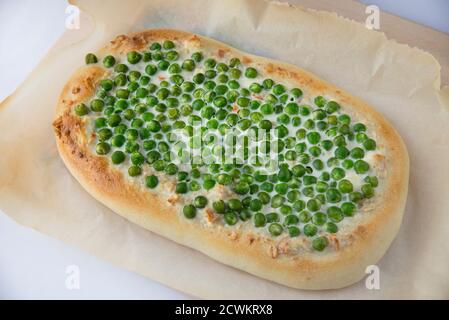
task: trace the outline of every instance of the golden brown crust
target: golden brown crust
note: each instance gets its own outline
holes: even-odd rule
[[[244,53],[216,41],[186,32],[174,30],[154,29],[132,34],[128,36],[119,36],[103,49],[103,53],[123,53],[144,48],[149,42],[167,39],[185,41],[198,47],[213,50],[218,57],[230,54],[256,66],[274,78],[281,78],[307,90],[311,94],[326,93],[348,107],[347,111],[357,115],[367,123],[372,131],[376,132],[378,144],[385,150],[383,164],[386,171],[386,183],[380,195],[376,196],[373,206],[376,210],[361,220],[350,235],[351,245],[341,247],[338,239],[329,238],[334,249],[324,253],[304,252],[300,254],[283,254],[289,251],[288,242],[281,239],[273,239],[245,230],[217,225],[205,226],[179,216],[175,207],[158,196],[127,180],[122,173],[110,166],[107,160],[90,152],[87,146],[87,139],[83,121],[71,113],[72,108],[92,95],[96,83],[106,75],[106,70],[97,66],[88,66],[81,69],[70,79],[64,88],[57,107],[57,115],[54,124],[58,149],[63,160],[70,171],[89,193],[114,211],[135,223],[175,241],[198,250],[221,262],[259,276],[294,288],[313,289],[327,289],[347,286],[362,278],[366,267],[377,262],[388,248],[399,229],[405,204],[408,186],[409,159],[404,143],[396,131],[383,117],[364,102],[327,83],[313,75],[294,66]]]

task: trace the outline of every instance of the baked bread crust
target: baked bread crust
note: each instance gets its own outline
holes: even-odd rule
[[[305,289],[328,289],[344,287],[361,279],[365,274],[366,267],[376,263],[387,250],[400,228],[408,189],[409,159],[405,145],[396,131],[383,117],[364,102],[309,73],[291,65],[244,53],[214,40],[183,31],[164,29],[152,29],[132,34],[119,36],[99,53],[122,54],[134,50],[141,50],[153,41],[173,40],[184,41],[214,53],[219,57],[229,54],[257,67],[272,78],[287,80],[311,94],[318,95],[324,93],[331,95],[344,106],[346,112],[357,115],[376,136],[376,142],[385,150],[378,160],[378,173],[385,178],[382,189],[377,189],[376,194],[359,218],[347,237],[349,245],[339,246],[338,239],[330,239],[333,249],[322,252],[306,251],[299,254],[282,254],[288,251],[288,244],[282,239],[276,239],[243,229],[212,224],[204,225],[195,220],[186,219],[178,213],[179,209],[156,194],[129,180],[105,158],[97,155],[88,147],[89,139],[86,133],[86,124],[84,120],[74,115],[72,110],[75,106],[91,97],[99,80],[108,75],[109,71],[98,65],[82,67],[72,76],[65,86],[58,101],[54,127],[57,145],[60,155],[70,172],[90,194],[115,212],[132,222],[181,244],[198,250],[218,261],[266,279],[291,287]]]

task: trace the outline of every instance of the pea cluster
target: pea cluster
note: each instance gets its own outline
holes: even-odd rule
[[[241,221],[251,221],[256,228],[265,228],[274,238],[286,232],[291,238],[302,234],[312,238],[312,248],[318,251],[324,250],[329,243],[324,233],[337,233],[339,221],[355,215],[359,201],[373,197],[378,183],[378,178],[372,174],[365,155],[376,149],[376,142],[368,136],[364,123],[352,123],[350,116],[342,112],[339,103],[319,95],[307,104],[300,88],[289,88],[268,78],[262,79],[257,69],[243,64],[238,58],[222,61],[204,56],[202,52],[195,52],[184,58],[177,50],[174,41],[153,42],[146,51],[130,51],[122,62],[112,55],[104,56],[102,64],[113,71],[109,78],[101,80],[93,98],[76,106],[73,111],[80,117],[87,116],[91,119],[98,140],[95,148],[98,155],[109,155],[113,164],[120,165],[129,160],[128,174],[132,177],[142,176],[143,165],[150,165],[158,173],[144,177],[146,186],[152,190],[159,186],[159,176],[163,173],[176,178],[175,193],[182,194],[211,189],[218,185],[228,186],[236,196],[227,200],[210,201],[206,196],[200,194],[182,208],[186,219],[194,219],[199,211],[209,206],[219,215],[224,223],[231,226]],[[216,130],[223,136],[228,129],[237,128],[249,139],[257,139],[257,135],[250,135],[251,131],[274,129],[279,166],[275,174],[267,174],[262,169],[265,163],[223,163],[193,162],[184,170],[173,162],[173,150],[190,160],[189,148],[201,147],[210,148],[209,154],[220,154],[221,150],[213,138],[196,145],[192,138],[187,145],[176,148],[179,141],[170,134],[175,130],[181,130],[191,139],[195,125],[200,122],[200,130]],[[98,63],[97,57],[90,53],[85,60],[87,64]],[[273,145],[271,141],[262,141],[262,148],[269,149]],[[350,181],[355,174],[361,183]]]

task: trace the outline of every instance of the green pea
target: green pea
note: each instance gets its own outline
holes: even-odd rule
[[[284,93],[285,93],[286,90],[284,86],[280,84],[275,84],[277,85],[274,85],[272,90],[274,94],[278,95],[278,96]]]
[[[191,57],[193,61],[195,61],[197,63],[201,62],[203,58],[203,54],[200,52],[197,52],[193,53]]]
[[[368,176],[366,177],[365,177],[364,181],[371,185],[373,187],[377,187],[378,185],[378,178],[375,176]]]
[[[194,206],[197,208],[202,208],[206,207],[206,206],[208,202],[207,198],[203,196],[197,196],[194,200]]]
[[[279,181],[286,182],[290,181],[292,176],[292,172],[289,170],[287,166],[281,166],[279,171],[278,173],[278,177]]]
[[[324,213],[320,212],[316,212],[312,217],[312,221],[315,225],[319,225],[319,226],[323,225],[326,221],[327,220],[327,216]]]
[[[356,209],[356,206],[351,202],[344,202],[341,206],[341,212],[346,216],[353,216]]]
[[[277,121],[283,124],[289,124],[290,122],[290,117],[286,114],[280,114],[282,115],[278,116]]]
[[[300,233],[301,233],[299,228],[294,226],[290,226],[286,229],[288,229],[289,236],[292,237],[296,237],[300,235]]]
[[[302,210],[304,209],[304,206],[301,207],[303,208],[296,211],[300,211],[298,218],[300,222],[305,223],[309,222],[311,220],[311,216],[309,212],[307,211],[301,211]]]
[[[339,104],[337,102],[333,101],[328,101],[326,105],[326,112],[330,114],[331,114],[337,111],[341,108]]]
[[[289,225],[297,225],[295,224],[299,223],[299,218],[297,216],[290,214],[291,215],[287,215],[284,219],[284,225],[288,226]]]
[[[163,49],[162,48],[162,47],[159,43],[155,42],[153,42],[150,46],[150,50],[154,51],[159,50]]]
[[[190,205],[185,205],[183,208],[183,213],[186,218],[191,219],[195,218],[197,209],[193,205],[189,204]]]
[[[352,149],[350,155],[351,153],[351,157],[355,159],[362,159],[365,155],[365,153],[362,148],[356,147]]]
[[[215,186],[216,182],[215,180],[211,179],[205,179],[203,183],[203,188],[207,190],[209,190],[213,188]]]
[[[306,171],[305,167],[299,164],[297,165],[295,165],[292,169],[292,174],[296,177],[303,177],[306,172]]]
[[[151,52],[144,52],[143,55],[143,61],[146,62],[150,61],[152,57],[152,56]]]
[[[252,199],[250,202],[249,208],[253,211],[258,211],[262,208],[263,204],[261,200],[257,199]]]
[[[97,132],[97,136],[100,141],[103,142],[109,140],[112,136],[113,135],[111,130],[107,128],[102,128]]]
[[[309,185],[313,185],[317,183],[317,178],[314,176],[310,176],[308,175],[303,177],[303,181],[304,185],[309,186]]]
[[[110,150],[110,145],[108,143],[104,142],[101,142],[96,145],[96,151],[98,155],[106,155]]]
[[[224,214],[226,211],[226,205],[224,201],[223,200],[220,200],[213,202],[212,206],[216,213],[220,214]]]
[[[166,167],[165,162],[164,160],[160,159],[161,160],[157,160],[152,163],[153,166],[155,170],[161,172],[159,171],[164,171],[165,167]]]
[[[357,160],[354,164],[354,171],[355,169],[356,173],[361,174],[366,173],[370,168],[369,164],[363,160]]]
[[[324,180],[325,181],[329,181],[330,179],[330,174],[327,172],[323,172],[320,177],[320,179]]]
[[[188,192],[188,187],[186,182],[180,182],[178,183],[177,183],[175,188],[175,192],[179,194],[184,194]]]
[[[362,132],[366,131],[366,127],[365,125],[361,123],[358,123],[353,126],[353,130],[356,132]]]
[[[229,207],[231,210],[237,211],[241,211],[243,208],[242,202],[238,199],[234,198],[228,201]]]
[[[169,163],[165,169],[165,172],[169,175],[173,175],[177,174],[178,170],[178,168],[174,163],[170,163],[170,165]]]
[[[307,209],[311,211],[318,211],[320,209],[321,205],[321,204],[318,200],[314,199],[311,199],[307,201]]]
[[[106,68],[110,68],[114,66],[116,62],[116,60],[113,56],[109,55],[107,56],[103,59],[103,64]]]
[[[173,51],[168,51],[165,55],[166,59],[170,61],[174,61],[178,59],[179,55],[177,51],[171,50]]]
[[[334,153],[335,157],[339,159],[344,159],[349,155],[349,151],[346,147],[342,146],[341,146],[337,148],[336,149]]]
[[[330,220],[331,220],[334,222],[340,222],[344,217],[342,211],[339,207],[335,206],[332,206],[327,209],[327,214]]]
[[[356,141],[363,144],[363,142],[367,140],[368,138],[368,136],[363,132],[358,132],[356,135]]]
[[[111,144],[116,147],[120,147],[123,146],[126,140],[126,138],[122,135],[118,134],[120,135],[117,135],[113,136],[111,140]]]
[[[256,78],[258,74],[257,70],[255,68],[249,67],[245,70],[245,76],[248,78]]]
[[[262,84],[265,89],[268,90],[272,88],[274,84],[274,81],[271,79],[265,79]]]
[[[262,87],[261,85],[257,83],[254,83],[250,85],[249,90],[254,93],[260,93],[262,91]]]
[[[115,85],[120,86],[125,86],[128,80],[125,74],[121,74],[117,75],[114,79],[114,81]]]
[[[269,213],[265,215],[266,219],[267,224],[268,223],[279,222],[279,215],[275,212],[271,212],[273,213]]]
[[[354,164],[354,162],[353,161],[349,159],[345,159],[342,163],[342,166],[343,168],[348,170],[349,169],[353,168]]]
[[[314,250],[319,251],[323,251],[328,245],[328,241],[326,237],[316,237],[312,242],[312,246]]]
[[[268,230],[272,236],[276,236],[274,237],[281,235],[283,231],[283,226],[278,223],[273,223],[269,226]]]
[[[255,227],[259,227],[257,228],[264,227],[266,224],[266,218],[264,214],[259,212],[254,215],[254,223]]]
[[[79,104],[74,108],[76,115],[81,116],[87,115],[89,112],[89,108],[83,103]]]
[[[288,189],[288,184],[284,183],[280,183],[275,185],[274,190],[279,194],[283,194],[283,195],[287,193]]]
[[[155,73],[159,70],[158,69],[154,64],[148,64],[145,68],[145,73],[146,73],[151,76],[152,75],[157,74]]]
[[[298,88],[292,88],[294,89],[290,89],[292,90],[290,91],[292,95],[296,98],[298,98],[302,96],[303,94],[302,90]]]
[[[252,217],[252,213],[248,210],[244,210],[239,213],[240,220],[244,221],[248,221]]]
[[[366,150],[375,150],[376,148],[376,142],[372,139],[367,139],[363,141],[363,145]]]
[[[114,151],[111,156],[111,159],[114,164],[119,164],[123,162],[125,160],[126,156],[122,151],[116,150],[118,151]]]
[[[240,65],[241,63],[241,62],[238,58],[234,57],[235,58],[231,58],[229,62],[229,66],[232,68]]]
[[[326,103],[326,99],[325,98],[321,96],[317,96],[316,98],[315,96],[314,102],[317,106],[321,108],[324,107]]]
[[[137,64],[142,58],[142,54],[139,53],[135,51],[131,51],[127,53],[127,59],[129,63],[133,64]]]
[[[224,214],[224,220],[226,224],[231,225],[235,225],[238,221],[238,217],[236,213],[232,212],[228,212]]]
[[[318,228],[315,225],[311,224],[306,224],[303,228],[303,232],[306,236],[310,237],[314,236],[318,232]]]
[[[372,185],[370,184],[364,184],[363,186],[362,184],[361,190],[365,198],[372,198],[374,195],[374,189]]]
[[[175,48],[175,46],[174,42],[170,40],[165,40],[167,41],[164,41],[162,46],[165,50],[169,50]]]
[[[269,203],[271,199],[270,195],[266,192],[263,191],[257,194],[258,198],[262,203],[263,204],[267,204]]]
[[[333,188],[329,188],[326,192],[326,200],[331,203],[336,203],[341,201],[341,194],[337,189]]]
[[[158,177],[154,175],[149,175],[151,176],[146,176],[145,181],[146,186],[149,188],[153,189],[157,186],[159,182]]]
[[[353,187],[352,183],[348,180],[346,179],[342,179],[344,180],[340,180],[338,184],[338,190],[342,193],[349,193],[353,191]]]
[[[338,228],[336,224],[332,222],[327,222],[324,226],[324,230],[325,230],[330,233],[336,233],[338,230]]]
[[[234,188],[235,193],[242,195],[247,194],[249,191],[249,184],[247,182],[241,181],[237,183]]]
[[[94,64],[98,62],[98,60],[95,54],[92,53],[88,53],[85,57],[85,63],[88,64]]]
[[[138,176],[140,175],[142,171],[141,167],[133,165],[134,166],[129,167],[128,170],[128,174],[132,177]]]
[[[282,196],[278,194],[274,196],[273,196],[271,200],[271,207],[273,208],[277,208],[281,207],[284,203],[285,202],[285,198]]]
[[[332,169],[331,174],[332,179],[336,180],[336,181],[340,180],[345,177],[346,174],[344,169],[340,168],[337,167],[337,168]]]
[[[241,76],[241,72],[240,70],[235,68],[231,68],[229,71],[229,74],[231,78],[235,79],[239,79]],[[234,89],[238,88],[240,86],[235,86],[234,84]]]

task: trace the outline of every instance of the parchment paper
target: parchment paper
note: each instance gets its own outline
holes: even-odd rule
[[[281,299],[338,298],[449,298],[449,113],[441,105],[445,101],[440,90],[440,69],[436,60],[428,53],[388,40],[381,33],[367,30],[364,26],[331,13],[311,11],[258,0],[159,0],[109,1],[106,7],[102,1],[76,1],[91,17],[91,24],[83,17],[79,31],[67,31],[65,35],[14,95],[4,102],[0,114],[0,208],[18,222],[62,240],[118,265],[198,297],[209,298],[252,298]],[[183,29],[209,36],[246,51],[296,64],[364,99],[386,116],[398,130],[407,144],[411,160],[410,190],[403,224],[398,236],[387,253],[378,265],[380,269],[380,290],[367,290],[363,281],[344,289],[315,292],[292,289],[266,281],[218,263],[200,253],[167,240],[126,221],[89,196],[69,173],[58,156],[51,126],[56,102],[63,85],[73,71],[83,63],[84,53],[97,50],[117,34],[155,27],[166,27]]]

